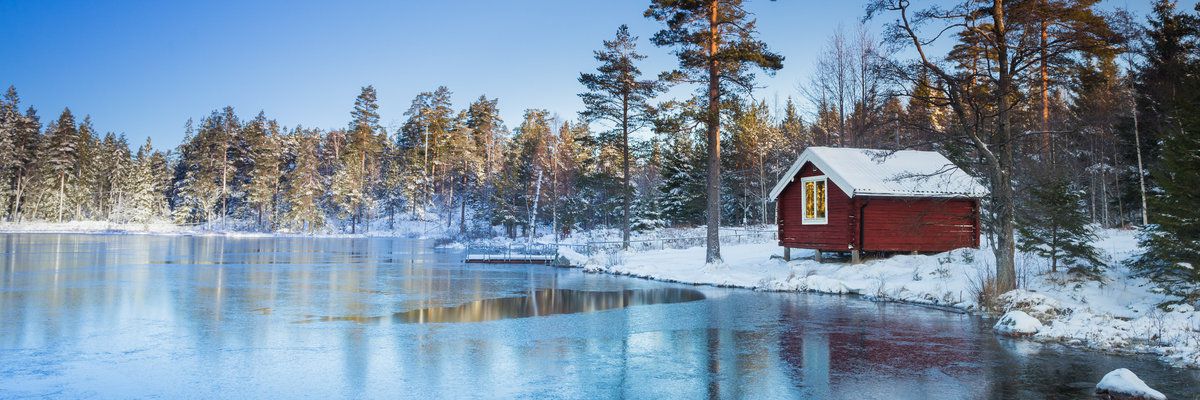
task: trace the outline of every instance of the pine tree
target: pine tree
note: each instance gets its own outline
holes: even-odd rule
[[[386,134],[379,125],[375,92],[371,85],[363,88],[356,100],[352,116],[351,128],[345,150],[342,154],[339,166],[334,173],[331,189],[334,203],[339,207],[342,216],[350,219],[351,233],[357,233],[358,224],[369,221],[371,216],[369,208],[373,205],[374,195],[380,174],[379,163],[383,153]]]
[[[503,122],[499,115],[498,104],[498,99],[488,99],[485,95],[469,105],[466,115],[465,124],[473,141],[481,171],[474,190],[470,193],[469,206],[481,215],[490,215],[493,196],[496,190],[497,173],[502,167],[504,143],[506,132]]]
[[[630,34],[626,25],[620,25],[614,39],[603,41],[604,48],[595,52],[595,59],[601,63],[596,73],[581,73],[579,81],[589,91],[579,94],[585,105],[582,116],[589,121],[603,120],[612,123],[619,134],[622,170],[622,187],[619,193],[622,198],[622,248],[628,249],[630,239],[631,205],[633,190],[630,185],[630,167],[629,134],[638,130],[648,121],[648,100],[662,90],[662,85],[657,80],[640,80],[641,71],[635,64],[646,57],[636,51],[636,38]]]
[[[755,38],[756,32],[755,22],[743,8],[741,0],[710,0],[700,1],[654,0],[644,15],[666,24],[666,28],[655,34],[652,41],[656,46],[675,47],[681,68],[665,76],[671,82],[692,82],[700,84],[707,110],[704,116],[708,157],[706,208],[707,242],[706,262],[717,263],[721,261],[719,234],[721,212],[720,201],[721,185],[720,138],[721,103],[740,92],[752,88],[754,76],[748,70],[752,65],[770,73],[782,68],[783,57],[771,52],[764,43]]]

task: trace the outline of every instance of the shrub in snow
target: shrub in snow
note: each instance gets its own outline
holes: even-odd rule
[[[1096,387],[1096,393],[1098,398],[1105,399],[1136,399],[1159,400],[1165,400],[1168,398],[1161,393],[1151,388],[1131,371],[1125,368],[1121,368],[1110,372],[1103,377]]]
[[[1039,320],[1020,310],[1014,310],[1006,313],[994,326],[994,330],[1002,335],[1013,336],[1030,336],[1042,329],[1043,325]]]

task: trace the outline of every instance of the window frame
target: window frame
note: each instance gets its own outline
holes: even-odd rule
[[[829,186],[828,177],[824,175],[818,176],[804,177],[800,179],[801,187],[801,225],[828,225],[828,209]],[[808,183],[813,182],[815,187],[817,182],[822,182],[824,185],[824,191],[825,195],[822,199],[825,213],[823,217],[808,218],[806,214],[808,207]],[[814,207],[814,216],[819,208]]]

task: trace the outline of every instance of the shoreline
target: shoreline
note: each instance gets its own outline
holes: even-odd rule
[[[703,247],[681,250],[661,250],[637,253],[616,253],[614,261],[604,254],[589,257],[581,268],[588,273],[602,273],[690,285],[748,289],[758,291],[848,295],[872,302],[904,304],[985,318],[990,322],[998,322],[1007,313],[1020,311],[1034,316],[1044,325],[1032,333],[1013,335],[994,331],[997,335],[1114,354],[1152,354],[1175,368],[1200,369],[1200,313],[1187,305],[1161,311],[1158,306],[1165,298],[1146,283],[1131,277],[1120,263],[1122,254],[1133,250],[1114,246],[1108,248],[1112,260],[1102,281],[1077,280],[1064,273],[1024,271],[1028,282],[1020,289],[1001,295],[998,312],[982,309],[971,294],[972,274],[985,273],[989,251],[985,249],[963,249],[936,255],[896,255],[888,258],[869,260],[859,265],[816,262],[802,257],[788,262],[769,256],[781,251],[776,244],[723,246],[724,265],[714,266],[678,261],[703,259]],[[1133,237],[1130,232],[1108,232],[1108,240],[1128,245]]]

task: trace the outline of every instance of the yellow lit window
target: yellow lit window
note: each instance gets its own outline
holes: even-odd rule
[[[804,212],[802,220],[802,224],[827,224],[827,179],[823,176],[816,177],[802,178],[803,196],[802,204]]]

